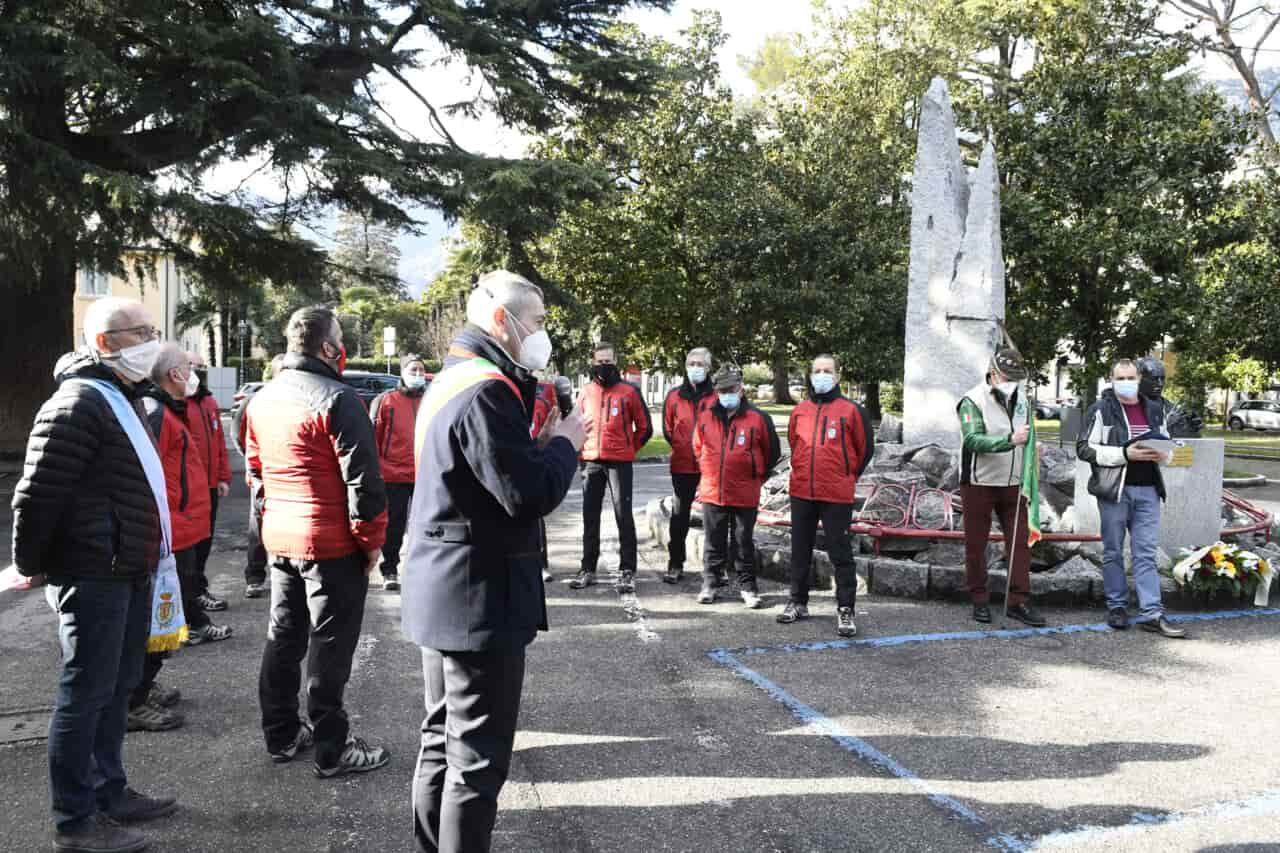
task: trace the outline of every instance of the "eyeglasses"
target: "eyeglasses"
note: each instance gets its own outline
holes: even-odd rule
[[[161,332],[151,325],[140,325],[138,326],[112,330],[106,330],[105,334],[133,334],[141,338],[145,341],[159,338]]]

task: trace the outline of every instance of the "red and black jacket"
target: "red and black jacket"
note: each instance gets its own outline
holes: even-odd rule
[[[412,484],[415,478],[414,435],[416,416],[426,388],[410,389],[402,381],[398,388],[385,392],[374,399],[370,407],[379,459],[384,483]]]
[[[771,418],[744,400],[730,417],[718,400],[699,416],[693,439],[693,451],[698,460],[701,477],[697,496],[702,503],[728,507],[757,507],[762,486],[781,457],[780,444]]]
[[[627,382],[619,380],[606,387],[601,382],[593,380],[584,391],[580,405],[587,416],[595,418],[595,429],[581,450],[581,458],[586,461],[631,462],[652,435],[652,425],[648,410],[637,387]]]
[[[669,391],[664,401],[663,412],[663,436],[671,446],[670,473],[695,474],[699,472],[698,464],[693,449],[693,435],[700,414],[716,403],[717,399],[709,380],[695,386],[686,378],[681,385]]]
[[[813,394],[792,411],[788,428],[788,436],[791,452],[791,474],[789,492],[791,496],[812,501],[846,504],[853,504],[857,479],[872,459],[874,443],[870,420],[862,406],[842,396],[837,388],[824,395]]]
[[[298,560],[334,559],[382,548],[387,527],[386,492],[380,468],[372,423],[361,400],[333,369],[316,358],[291,352],[285,358],[281,373],[254,395],[246,411],[246,462],[252,486],[263,488],[262,544],[271,554]]]
[[[553,410],[558,406],[556,391],[554,385],[548,382],[538,382],[535,394],[531,428],[531,435],[536,437]]]
[[[202,386],[198,392],[187,399],[187,425],[199,459],[204,462],[210,488],[216,487],[218,483],[230,483],[231,475],[225,437],[216,400],[208,390]]]
[[[157,449],[163,466],[166,484],[166,495],[171,518],[172,552],[184,551],[209,538],[211,534],[211,496],[204,460],[200,458],[198,445],[192,438],[188,425],[188,410],[198,408],[182,400],[175,399],[157,386],[149,385],[143,391],[143,404],[151,430],[157,441]]]

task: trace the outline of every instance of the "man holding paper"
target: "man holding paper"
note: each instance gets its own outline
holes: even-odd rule
[[[1077,456],[1092,465],[1088,489],[1098,502],[1104,548],[1103,574],[1108,608],[1108,625],[1117,631],[1128,628],[1128,592],[1123,555],[1124,540],[1129,535],[1134,579],[1139,605],[1138,627],[1171,638],[1184,638],[1187,632],[1165,621],[1156,559],[1162,502],[1167,494],[1158,464],[1167,464],[1171,455],[1163,405],[1140,395],[1137,365],[1130,359],[1119,359],[1112,368],[1112,388],[1105,390],[1088,412],[1077,445]]]

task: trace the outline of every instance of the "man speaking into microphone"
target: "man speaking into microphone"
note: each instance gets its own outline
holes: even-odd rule
[[[454,341],[444,365],[423,399],[416,422],[417,474],[402,572],[402,624],[407,637],[422,648],[426,712],[413,788],[415,850],[421,853],[481,853],[489,850],[499,794],[509,769],[522,690],[527,645],[548,625],[539,552],[539,521],[561,503],[574,479],[578,453],[594,426],[581,412],[551,418],[535,440],[530,429],[537,383],[532,373],[547,366],[552,348],[544,326],[546,313],[541,290],[513,272],[493,271],[480,278],[467,303],[467,325]]]

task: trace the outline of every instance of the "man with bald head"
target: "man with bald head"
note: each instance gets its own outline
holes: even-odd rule
[[[55,851],[137,851],[147,846],[146,837],[119,824],[160,817],[176,808],[174,798],[149,798],[129,788],[122,760],[128,698],[140,679],[148,634],[152,579],[161,555],[163,494],[151,486],[160,463],[138,402],[137,385],[149,377],[159,349],[153,320],[138,302],[106,296],[95,301],[84,318],[84,348],[61,357],[53,371],[59,387],[39,411],[29,438],[23,475],[13,497],[13,556],[21,575],[47,575],[46,598],[57,614],[62,666],[49,730],[48,749]]]
[[[196,546],[208,536],[211,510],[208,483],[204,463],[199,459],[189,422],[191,406],[187,401],[188,380],[192,373],[188,355],[171,342],[160,346],[151,374],[151,384],[142,389],[143,405],[162,465],[171,521],[171,547],[176,563],[182,591],[182,604],[188,627],[188,645],[227,639],[231,633],[230,626],[214,626],[198,601],[199,581],[196,565]],[[155,681],[167,653],[153,652],[147,655],[142,680],[131,695],[128,725],[130,730],[162,731],[180,726],[183,720],[181,715],[169,709],[180,700],[178,691],[164,688]]]

